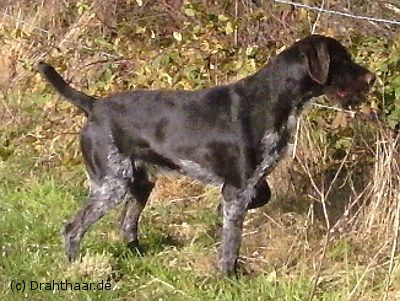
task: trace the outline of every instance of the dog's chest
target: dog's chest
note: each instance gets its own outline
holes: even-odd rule
[[[276,165],[282,158],[285,154],[287,150],[290,137],[295,130],[297,126],[298,120],[298,115],[296,111],[292,111],[289,116],[285,124],[282,125],[280,129],[266,131],[262,139],[262,160],[259,164],[256,169],[256,174],[261,177],[265,176],[271,172]]]
[[[286,127],[282,130],[285,130],[289,132],[289,134],[293,133],[297,126],[299,115],[297,111],[293,110],[289,115],[288,119],[287,120],[286,125],[283,126]]]

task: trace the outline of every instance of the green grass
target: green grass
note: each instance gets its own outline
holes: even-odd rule
[[[268,281],[265,276],[251,277],[243,277],[239,281],[210,276],[199,275],[187,269],[179,270],[168,265],[182,251],[184,255],[195,251],[196,256],[205,256],[212,251],[204,252],[213,247],[214,240],[207,236],[202,236],[192,245],[186,241],[182,243],[173,243],[166,232],[168,216],[161,213],[161,209],[156,206],[150,208],[151,214],[167,219],[163,224],[152,226],[146,225],[146,220],[150,220],[149,213],[143,217],[143,244],[147,247],[143,255],[130,252],[118,238],[114,238],[109,234],[117,232],[117,228],[113,220],[114,214],[102,221],[86,236],[81,251],[86,254],[82,263],[69,264],[65,258],[59,231],[65,221],[77,208],[85,192],[73,186],[64,186],[62,179],[47,175],[43,175],[38,178],[34,176],[30,178],[11,179],[0,184],[2,198],[0,219],[1,263],[1,300],[14,300],[26,296],[31,300],[112,300],[128,298],[135,300],[219,300],[250,300],[274,300],[278,299],[295,300],[302,299],[307,291],[307,280],[302,278],[291,281]],[[111,291],[66,292],[26,291],[22,294],[13,293],[9,284],[14,280],[46,282],[54,280],[59,281],[66,279],[71,281],[86,282],[110,280],[113,288]],[[194,224],[209,222],[211,213],[200,210],[201,214],[190,222]]]
[[[0,300],[7,300],[129,300],[306,300],[310,289],[310,275],[303,274],[301,270],[291,274],[267,269],[248,275],[243,275],[236,279],[222,278],[216,272],[214,266],[217,238],[209,229],[215,226],[217,218],[214,212],[214,206],[202,206],[190,201],[167,205],[156,202],[145,211],[142,221],[142,242],[144,249],[142,254],[129,251],[122,242],[116,222],[117,209],[95,225],[85,238],[82,245],[83,261],[71,264],[66,261],[59,231],[65,222],[77,209],[85,197],[85,189],[79,186],[78,181],[62,177],[55,172],[44,172],[40,174],[34,170],[29,173],[14,174],[16,163],[1,162],[1,169],[3,176],[0,185],[0,230]],[[74,282],[91,282],[110,281],[112,290],[106,291],[31,291],[28,286],[24,293],[13,293],[9,284],[14,280],[35,281],[39,282],[66,281]],[[337,286],[329,287],[329,282],[322,283],[316,293],[316,300],[344,300],[347,292],[345,287]],[[360,276],[356,272],[346,277],[353,277],[353,281]],[[180,231],[175,231],[174,225],[180,225]],[[84,178],[82,168],[78,176]],[[188,214],[181,212],[185,208]]]

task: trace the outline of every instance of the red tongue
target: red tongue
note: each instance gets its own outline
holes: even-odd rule
[[[343,98],[347,96],[349,94],[345,91],[337,91],[336,94],[341,98]]]

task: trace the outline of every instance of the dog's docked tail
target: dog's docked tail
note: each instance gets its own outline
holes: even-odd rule
[[[70,102],[75,105],[79,108],[87,115],[89,115],[91,111],[96,98],[95,98],[84,93],[76,90],[67,84],[60,74],[50,65],[44,62],[38,62],[38,69],[41,74],[55,89],[59,93],[64,97]]]

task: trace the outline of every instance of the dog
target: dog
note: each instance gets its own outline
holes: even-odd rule
[[[138,221],[154,185],[148,176],[147,167],[151,165],[178,172],[206,183],[222,184],[222,223],[220,251],[217,266],[222,273],[229,275],[236,274],[244,218],[248,209],[260,207],[268,202],[271,192],[265,178],[284,155],[292,132],[303,109],[313,98],[324,94],[333,96],[343,107],[356,106],[364,99],[374,82],[376,76],[364,67],[354,62],[345,47],[335,39],[319,35],[310,35],[295,43],[274,58],[256,73],[233,83],[196,91],[138,90],[121,93],[99,100],[69,86],[51,65],[42,62],[38,64],[39,71],[58,93],[85,113],[87,121],[80,133],[81,149],[91,184],[88,202],[65,226],[63,232],[67,257],[71,260],[78,258],[81,239],[90,226],[118,204],[126,202],[120,219],[124,238],[130,247],[138,247]]]

